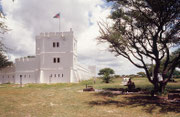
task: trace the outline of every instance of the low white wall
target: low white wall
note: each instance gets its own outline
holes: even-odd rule
[[[76,64],[76,68],[75,66],[76,70],[74,70],[74,78],[77,79],[77,82],[84,80],[87,80],[94,77],[94,72],[87,67],[79,64],[77,66]]]
[[[37,83],[37,77],[35,73],[37,69],[37,65],[38,66],[36,57],[32,57],[28,58],[29,57],[23,57],[25,58],[20,58],[15,60],[15,65],[16,69],[15,76],[15,82],[16,84],[20,84],[22,81],[22,84],[33,83]]]
[[[7,67],[0,70],[0,84],[5,83],[14,83],[15,81],[15,66],[7,66]]]
[[[19,71],[21,72],[16,72],[15,78],[15,82],[16,84],[20,84],[22,81],[22,84],[33,83],[37,83],[36,80],[35,71]]]

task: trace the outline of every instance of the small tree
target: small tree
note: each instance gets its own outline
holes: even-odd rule
[[[101,69],[98,74],[98,75],[102,75],[103,82],[108,83],[109,83],[112,78],[112,75],[115,73],[113,69],[109,68],[103,68],[105,69]]]

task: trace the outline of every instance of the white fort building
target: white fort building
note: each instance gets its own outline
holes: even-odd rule
[[[88,67],[80,65],[77,60],[77,41],[74,37],[72,29],[69,30],[71,31],[65,32],[59,32],[41,33],[40,35],[36,36],[36,54],[35,56],[31,56],[19,58],[15,59],[15,63],[11,66],[1,69],[0,74],[0,83],[13,83],[18,84],[23,83],[21,84],[32,83],[65,83],[78,82],[82,80],[86,80],[95,76],[96,74],[96,67],[94,66],[90,66]]]

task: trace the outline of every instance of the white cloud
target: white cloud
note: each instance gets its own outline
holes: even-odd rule
[[[41,1],[33,0],[17,0],[13,3],[12,0],[4,0],[2,1],[5,12],[7,15],[7,21],[6,19],[7,24],[12,30],[6,36],[5,42],[10,49],[13,49],[8,53],[12,60],[17,57],[31,55],[35,54],[35,35],[37,35],[41,32],[51,32],[58,31],[58,20],[53,18],[56,13],[61,12],[61,31],[66,31],[72,28],[74,32],[75,36],[78,41],[78,45],[79,61],[84,64],[89,65],[96,65],[98,69],[106,67],[110,67],[115,69],[116,73],[123,74],[127,74],[136,73],[137,69],[126,60],[121,57],[116,57],[111,53],[107,51],[107,45],[103,44],[98,44],[96,39],[99,35],[99,28],[97,22],[102,20],[106,20],[110,13],[110,8],[107,7],[103,0],[45,0]]]

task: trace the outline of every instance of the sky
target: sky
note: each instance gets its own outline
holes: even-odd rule
[[[141,70],[132,65],[129,61],[119,56],[115,58],[115,54],[108,51],[108,44],[99,44],[97,40],[98,36],[100,36],[99,32],[99,28],[97,23],[101,21],[105,21],[111,23],[113,22],[108,18],[111,12],[111,5],[106,3],[105,4],[105,0],[42,0],[15,0],[13,3],[12,0],[2,0],[2,4],[5,15],[6,13],[6,18],[4,21],[10,30],[4,36],[3,41],[9,49],[8,54],[9,59],[13,61],[17,58],[26,56],[31,55],[35,55],[35,36],[38,35],[42,32],[58,32],[59,28],[58,25],[58,19],[53,18],[56,14],[60,12],[61,16],[60,17],[60,29],[63,33],[63,31],[69,31],[71,27],[74,31],[74,35],[78,42],[77,49],[78,47],[78,61],[82,64],[87,65],[96,65],[97,69],[97,74],[99,69],[106,68],[108,67],[114,69],[116,74],[122,75],[127,74],[135,74]]]

